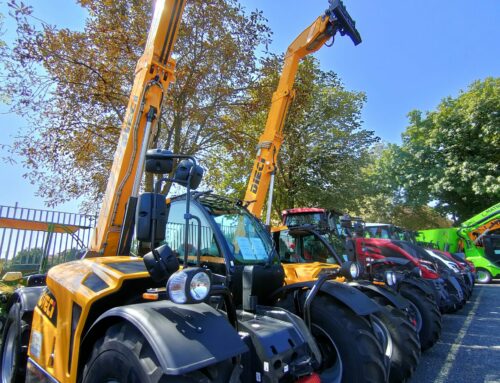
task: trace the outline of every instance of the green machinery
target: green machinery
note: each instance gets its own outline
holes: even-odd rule
[[[464,253],[467,260],[473,263],[476,269],[477,275],[477,281],[481,283],[489,283],[494,278],[500,278],[500,202],[487,209],[464,222],[457,228],[449,228],[421,230],[416,240],[425,245],[429,245],[453,253]]]

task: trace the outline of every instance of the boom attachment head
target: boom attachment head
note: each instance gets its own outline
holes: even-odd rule
[[[335,26],[337,30],[342,36],[348,35],[356,46],[362,42],[361,37],[355,26],[355,21],[351,17],[341,0],[329,0],[330,6],[325,12],[326,15],[329,16],[331,20],[335,21]]]

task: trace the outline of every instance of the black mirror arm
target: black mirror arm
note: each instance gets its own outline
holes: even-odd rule
[[[200,218],[189,213],[184,216],[186,218],[187,215],[187,222],[192,219],[196,220],[198,228],[197,229],[198,233],[197,244],[196,258],[197,256],[197,266],[200,267],[201,261],[201,237],[202,231],[201,224],[201,220]],[[185,243],[186,247],[187,243]],[[186,253],[185,256],[186,257]],[[185,259],[186,262],[186,258]]]
[[[157,262],[160,262],[160,257],[158,253],[155,248],[155,237],[157,225],[156,210],[156,198],[153,199],[152,216],[152,228],[151,239],[150,248],[154,257]]]
[[[190,213],[191,187],[190,189],[191,171],[188,176],[186,188],[186,211],[184,216],[185,220],[184,246],[184,267],[186,267],[188,263],[188,252],[189,248],[188,244],[189,236],[189,220],[194,217]],[[179,155],[178,158],[184,158],[191,161],[195,167],[197,164],[196,160],[193,156],[185,155]],[[201,223],[199,220],[199,230],[201,230]]]

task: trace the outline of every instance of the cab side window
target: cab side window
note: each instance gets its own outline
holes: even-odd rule
[[[301,262],[301,259],[299,251],[297,247],[298,243],[297,239],[291,236],[288,231],[281,231],[279,238],[279,256],[281,261],[287,263],[296,263]]]
[[[321,239],[312,234],[303,237],[303,257],[306,261],[311,262],[311,261],[324,263],[337,264],[336,260],[330,252],[326,245],[321,241]]]
[[[190,209],[190,213],[201,219],[201,239],[198,238],[199,229],[197,220],[191,220],[189,225],[188,246],[188,264],[195,264],[196,260],[198,246],[200,247],[201,263],[208,263],[225,264],[224,259],[215,238],[214,233],[210,224],[198,206],[191,204]],[[184,218],[185,210],[185,201],[174,201],[171,205],[169,214],[165,241],[170,247],[181,263],[183,262],[185,250],[185,222]]]

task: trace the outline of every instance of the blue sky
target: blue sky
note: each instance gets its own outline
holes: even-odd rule
[[[347,88],[366,92],[368,100],[363,111],[364,128],[372,130],[385,141],[400,142],[400,136],[407,124],[406,114],[412,109],[433,110],[444,96],[456,96],[461,89],[465,89],[472,81],[500,75],[500,2],[496,0],[467,1],[463,0],[387,0],[383,1],[363,0],[343,0],[356,23],[364,42],[355,48],[348,38],[338,37],[334,46],[330,48],[325,47],[315,54],[324,70],[332,70],[338,73]],[[277,53],[283,52],[295,37],[299,33],[320,15],[328,5],[327,0],[239,0],[249,10],[262,9],[274,33],[270,50]],[[34,188],[21,177],[23,168],[2,163],[0,170],[0,178],[7,187],[0,189],[0,205],[13,204],[17,201],[26,207],[43,207],[43,199],[34,196]],[[57,26],[82,29],[85,14],[73,0],[24,0],[34,6],[36,16]],[[1,144],[9,144],[18,129],[26,124],[17,116],[0,114]],[[7,16],[4,39],[10,40],[14,35]],[[73,202],[60,207],[67,210],[76,210],[77,204]],[[5,0],[0,0],[0,13],[7,14]],[[0,106],[0,112],[5,111],[5,107]]]

